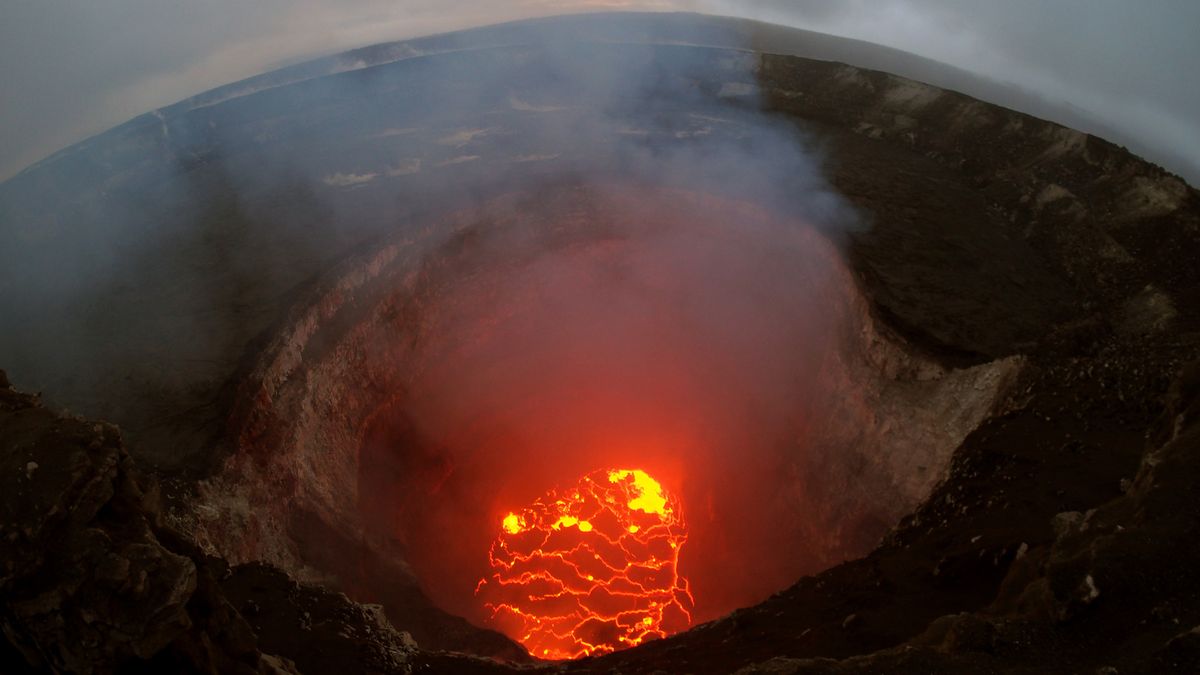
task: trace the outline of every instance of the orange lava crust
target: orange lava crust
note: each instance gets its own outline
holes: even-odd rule
[[[524,645],[533,656],[546,659],[569,659],[627,648],[686,629],[691,624],[694,601],[686,579],[678,574],[678,560],[688,535],[678,500],[642,470],[598,470],[583,476],[575,487],[564,491],[552,490],[520,512],[511,512],[501,520],[500,533],[488,552],[492,574],[480,581],[475,591],[491,614],[494,625]]]

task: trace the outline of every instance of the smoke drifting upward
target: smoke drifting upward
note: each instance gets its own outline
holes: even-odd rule
[[[820,558],[797,540],[799,497],[781,477],[795,470],[800,430],[818,410],[816,379],[829,356],[837,326],[836,257],[827,239],[854,221],[838,197],[827,188],[799,130],[758,110],[755,58],[662,48],[626,48],[617,56],[608,50],[552,45],[551,71],[537,79],[565,84],[582,115],[546,115],[533,144],[562,153],[586,141],[595,152],[578,154],[565,179],[581,187],[522,202],[511,217],[489,203],[479,207],[483,224],[449,245],[467,260],[433,252],[429,259],[447,281],[430,292],[411,383],[394,411],[381,415],[374,440],[400,454],[417,452],[397,474],[424,466],[420,479],[404,479],[406,511],[397,524],[410,562],[439,605],[477,620],[487,619],[473,589],[488,568],[485,552],[504,515],[556,486],[568,486],[589,471],[613,467],[643,468],[680,496],[693,533],[681,558],[681,570],[693,580],[699,621],[761,599],[813,567]],[[510,93],[526,107],[551,111],[567,101],[546,98],[542,82]],[[409,436],[395,436],[397,414]],[[518,192],[539,190],[534,182],[516,186]],[[708,85],[715,71],[727,79]]]
[[[802,432],[811,416],[820,414],[821,371],[835,346],[839,276],[828,244],[802,221],[779,222],[750,207],[714,219],[711,199],[680,191],[651,192],[610,186],[590,191],[592,223],[540,221],[547,231],[514,238],[484,235],[471,245],[477,266],[439,297],[426,329],[429,343],[401,407],[423,450],[387,434],[373,437],[398,453],[423,453],[428,472],[404,486],[420,494],[410,496],[400,528],[414,568],[442,606],[475,618],[482,616],[472,590],[488,564],[483,554],[506,513],[596,468],[641,467],[680,495],[692,535],[681,558],[681,570],[692,579],[700,620],[761,599],[792,581],[820,558],[797,537],[800,497],[786,477],[804,452]]]
[[[29,363],[57,365],[80,391],[126,404],[154,430],[160,464],[201,472],[212,459],[212,435],[190,419],[166,425],[137,405],[150,391],[163,408],[198,411],[210,429],[225,424],[228,409],[200,397],[236,377],[247,377],[248,407],[264,406],[264,416],[228,434],[239,446],[206,490],[206,507],[230,516],[199,523],[216,549],[238,562],[262,557],[293,570],[319,569],[353,587],[354,554],[337,543],[366,537],[408,566],[440,607],[483,623],[489,618],[474,590],[488,570],[488,548],[506,514],[597,469],[642,469],[678,497],[690,532],[678,568],[691,582],[698,622],[751,603],[847,555],[864,553],[921,489],[899,489],[876,444],[856,444],[859,426],[876,423],[871,405],[849,394],[847,354],[863,331],[856,290],[837,249],[842,234],[860,221],[821,176],[819,150],[795,123],[766,112],[759,97],[759,57],[751,52],[694,46],[735,41],[721,22],[661,23],[627,15],[608,23],[643,31],[637,45],[582,40],[584,23],[529,24],[430,39],[400,56],[385,47],[354,54],[351,69],[339,72],[337,59],[299,68],[308,79],[239,85],[148,116],[97,145],[123,173],[71,206],[120,253],[121,272],[63,264],[62,248],[44,245],[60,261],[52,274],[26,254],[12,269],[45,280],[43,293],[79,309],[84,358],[54,361],[64,350],[23,339]],[[391,248],[404,251],[386,288],[370,287],[334,322],[285,330],[277,323],[292,297],[311,301],[309,279],[336,274],[343,255]],[[165,353],[143,380],[144,345],[105,339],[128,324]],[[62,328],[30,302],[30,335]],[[373,323],[375,308],[403,296],[396,313]],[[36,204],[13,197],[12,213],[36,213]],[[251,376],[226,364],[260,357]],[[246,353],[261,346],[251,338],[282,345],[281,352]],[[107,165],[87,164],[81,174],[107,176]],[[130,300],[99,302],[115,286]],[[95,344],[113,358],[88,357]]]
[[[405,390],[376,414],[365,431],[360,478],[366,518],[404,544],[403,555],[439,606],[481,622],[488,621],[475,585],[488,571],[487,550],[506,514],[597,469],[642,468],[679,496],[691,532],[679,568],[693,583],[698,621],[750,604],[826,563],[826,552],[805,544],[805,499],[795,475],[805,460],[805,428],[823,412],[821,373],[838,357],[848,283],[831,242],[856,219],[820,177],[818,161],[798,129],[761,111],[757,98],[757,60],[754,56],[675,47],[604,47],[551,40],[547,57],[483,99],[501,98],[523,115],[521,140],[541,155],[554,154],[559,173],[506,182],[518,201],[479,203],[476,223],[425,256],[418,334],[395,336],[414,343]],[[468,129],[455,139],[500,142],[507,129]]]

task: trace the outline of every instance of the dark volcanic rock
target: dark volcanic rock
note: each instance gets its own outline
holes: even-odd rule
[[[1194,627],[1200,618],[1200,581],[1195,578],[1195,562],[1200,556],[1200,493],[1194,487],[1200,472],[1200,363],[1193,363],[1174,381],[1152,442],[1131,485],[1124,495],[1083,513],[1067,512],[1056,517],[1057,536],[1044,548],[1032,550],[1012,563],[997,600],[983,611],[942,617],[908,644],[872,655],[837,661],[814,659],[774,659],[742,670],[747,673],[998,672],[1194,673],[1200,670],[1200,632]]]
[[[197,589],[197,571],[192,561],[163,547],[152,530],[154,492],[146,492],[133,476],[116,427],[59,417],[32,399],[7,389],[0,392],[4,420],[0,425],[0,461],[9,471],[17,488],[4,490],[0,516],[5,544],[0,559],[4,572],[0,585],[5,601],[5,633],[31,663],[71,672],[103,671],[132,658],[149,659],[193,627],[185,605]]]
[[[14,488],[0,492],[0,629],[0,672],[97,672],[297,673],[294,662],[310,672],[328,672],[334,663],[353,672],[403,673],[416,646],[372,610],[352,603],[342,596],[300,586],[278,571],[262,567],[231,571],[223,562],[206,556],[160,522],[156,484],[135,470],[115,426],[57,414],[41,406],[37,398],[12,391],[0,370],[0,463]],[[307,631],[287,623],[283,632],[267,620],[281,616],[309,624]],[[250,604],[245,595],[252,594],[254,611],[243,617]]]
[[[298,584],[279,569],[261,564],[250,564],[230,569],[219,585],[229,600],[234,603],[258,636],[260,647],[265,651],[287,654],[301,673],[392,673],[405,672],[417,645],[408,635],[394,630],[379,606],[353,604],[343,595]]]

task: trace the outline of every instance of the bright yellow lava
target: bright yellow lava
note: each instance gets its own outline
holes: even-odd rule
[[[490,573],[478,582],[476,592],[497,627],[524,645],[530,653],[551,659],[565,659],[610,652],[664,637],[689,627],[695,603],[687,579],[678,573],[680,550],[688,537],[681,503],[642,470],[599,470],[586,474],[570,491],[551,490],[524,509],[507,514],[501,521],[501,532],[488,551]]]
[[[609,472],[609,479],[611,483],[616,483],[631,475],[634,477],[634,483],[639,494],[628,502],[627,507],[632,510],[640,510],[646,513],[664,515],[670,511],[666,507],[667,501],[660,483],[643,471],[639,470],[617,470]]]
[[[519,516],[514,513],[510,513],[502,520],[502,526],[504,530],[510,534],[517,534],[522,530]]]
[[[577,526],[581,532],[590,532],[593,528],[592,524],[586,520],[582,521],[575,517],[571,516],[562,516],[551,526],[556,530],[565,527]]]

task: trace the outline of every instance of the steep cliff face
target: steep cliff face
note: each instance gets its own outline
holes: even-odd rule
[[[545,427],[562,415],[592,415],[609,404],[592,400],[584,412],[552,403],[579,387],[598,389],[603,375],[584,365],[584,373],[540,381],[538,372],[562,367],[560,360],[537,351],[596,348],[584,338],[511,350],[504,341],[509,331],[544,331],[572,320],[570,311],[542,316],[543,307],[564,301],[540,286],[512,281],[560,257],[574,270],[627,271],[673,227],[695,240],[765,227],[771,216],[747,205],[689,192],[616,185],[584,185],[497,200],[434,228],[454,232],[449,244],[421,253],[423,242],[394,242],[348,266],[294,313],[295,320],[267,347],[239,399],[236,453],[221,472],[206,481],[182,524],[211,550],[235,561],[267,560],[311,581],[322,580],[358,597],[378,597],[396,585],[424,585],[455,611],[482,622],[487,617],[469,592],[486,569],[484,552],[496,522],[489,507],[505,491],[524,489],[561,452],[583,469],[632,462],[680,463],[705,491],[687,495],[696,505],[708,499],[716,515],[692,517],[693,542],[716,539],[743,517],[771,522],[770,541],[788,537],[806,543],[792,551],[759,547],[749,539],[727,557],[739,566],[763,563],[765,572],[734,581],[704,560],[717,552],[689,552],[702,616],[714,617],[773,592],[796,577],[867,553],[899,518],[913,509],[945,475],[954,449],[992,410],[1019,373],[1022,359],[1011,357],[966,368],[949,368],[915,351],[878,324],[834,244],[814,230],[800,233],[808,277],[788,290],[788,302],[804,305],[798,320],[820,327],[793,347],[808,359],[791,365],[784,354],[773,361],[773,368],[797,368],[798,393],[787,393],[786,445],[768,457],[780,473],[753,473],[767,452],[749,448],[708,448],[703,438],[689,438],[679,450],[653,442],[629,457],[620,428],[606,430],[605,447],[593,447],[589,434],[570,436],[565,446],[486,449],[472,439],[447,446],[412,434],[425,417],[443,412],[425,403],[459,373],[491,367],[504,376],[489,386],[506,394],[491,396],[463,386],[446,394],[475,400],[455,414],[453,425],[475,424],[514,408],[536,411],[506,418],[505,434],[524,433],[537,445],[536,434],[522,427]],[[680,377],[678,369],[642,363],[640,348],[674,352],[690,372],[714,357],[688,338],[671,337],[668,326],[653,324],[653,343],[635,340],[620,356],[653,374],[648,384]],[[752,404],[713,375],[698,383],[709,391],[680,393],[689,406],[735,409]],[[754,475],[763,495],[728,496],[702,477],[722,473]],[[421,550],[413,537],[430,527],[421,521],[450,522],[453,535],[431,550]],[[591,284],[564,299],[588,313],[587,303],[611,301]],[[709,313],[723,311],[716,297],[675,292],[674,303],[698,302]],[[610,412],[605,426],[644,425],[640,416]],[[488,479],[455,489],[456,475],[470,475],[486,465]],[[449,565],[475,570],[475,577],[442,579],[439,570]],[[758,429],[737,428],[727,442],[754,443]],[[621,397],[648,408],[655,405],[643,392],[626,390]],[[669,414],[652,416],[652,427],[665,430],[679,421]],[[553,233],[553,247],[540,235],[513,246],[520,232]],[[660,275],[672,262],[663,257],[645,267]],[[780,306],[775,322],[786,323],[794,305]],[[639,296],[656,300],[653,290],[638,285]],[[392,561],[362,568],[362,558]],[[443,509],[430,508],[428,501],[450,502]]]

